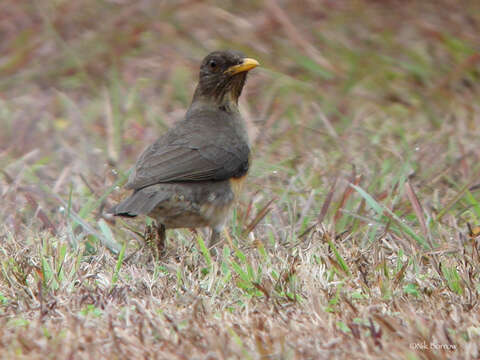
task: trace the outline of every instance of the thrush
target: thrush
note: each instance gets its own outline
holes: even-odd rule
[[[212,229],[209,244],[210,249],[219,241],[229,213],[237,198],[250,166],[250,144],[246,124],[239,111],[238,100],[245,84],[248,71],[260,65],[256,60],[245,57],[241,52],[229,50],[212,52],[203,59],[200,67],[199,82],[194,93],[193,98],[184,118],[154,143],[145,149],[138,159],[129,177],[126,188],[134,190],[129,197],[110,210],[115,216],[133,217],[143,214],[151,217],[156,220],[159,248],[164,249],[167,229],[208,227]]]

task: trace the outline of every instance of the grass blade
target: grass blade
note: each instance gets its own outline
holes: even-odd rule
[[[120,251],[116,264],[114,272],[112,279],[112,284],[114,285],[116,284],[118,280],[119,274],[120,269],[123,263],[125,253],[127,244],[127,242],[124,242]]]

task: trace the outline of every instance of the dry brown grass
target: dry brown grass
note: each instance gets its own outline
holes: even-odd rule
[[[203,2],[45,1],[0,3],[0,172],[0,358],[303,359],[331,358],[404,359],[480,359],[479,293],[480,263],[478,236],[480,221],[480,2],[414,1],[291,1]],[[224,243],[222,259],[213,259],[203,250],[203,234],[186,230],[169,232],[168,256],[156,261],[140,235],[144,226],[142,218],[127,223],[106,217],[103,210],[126,195],[121,187],[126,172],[142,149],[183,115],[193,91],[199,61],[209,50],[234,47],[261,61],[263,67],[251,73],[241,105],[255,140],[254,164],[246,190],[229,226],[235,248]]]

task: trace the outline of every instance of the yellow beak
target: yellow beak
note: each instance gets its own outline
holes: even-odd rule
[[[250,58],[244,58],[241,64],[235,65],[230,67],[224,72],[225,74],[234,75],[239,73],[242,72],[248,71],[260,65],[258,61],[254,59]]]

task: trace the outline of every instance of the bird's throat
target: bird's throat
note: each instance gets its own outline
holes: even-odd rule
[[[238,112],[238,98],[234,92],[229,91],[226,93],[222,94],[222,96],[210,96],[203,94],[198,94],[196,93],[193,99],[192,105],[196,104],[198,106],[207,106],[211,108],[215,107],[220,110],[230,113]]]
[[[208,103],[214,105],[220,109],[230,112],[238,111],[238,100],[242,92],[246,77],[246,73],[241,73],[231,77],[226,77],[217,81],[211,81],[214,79],[201,79],[193,98],[193,102],[197,102]]]

